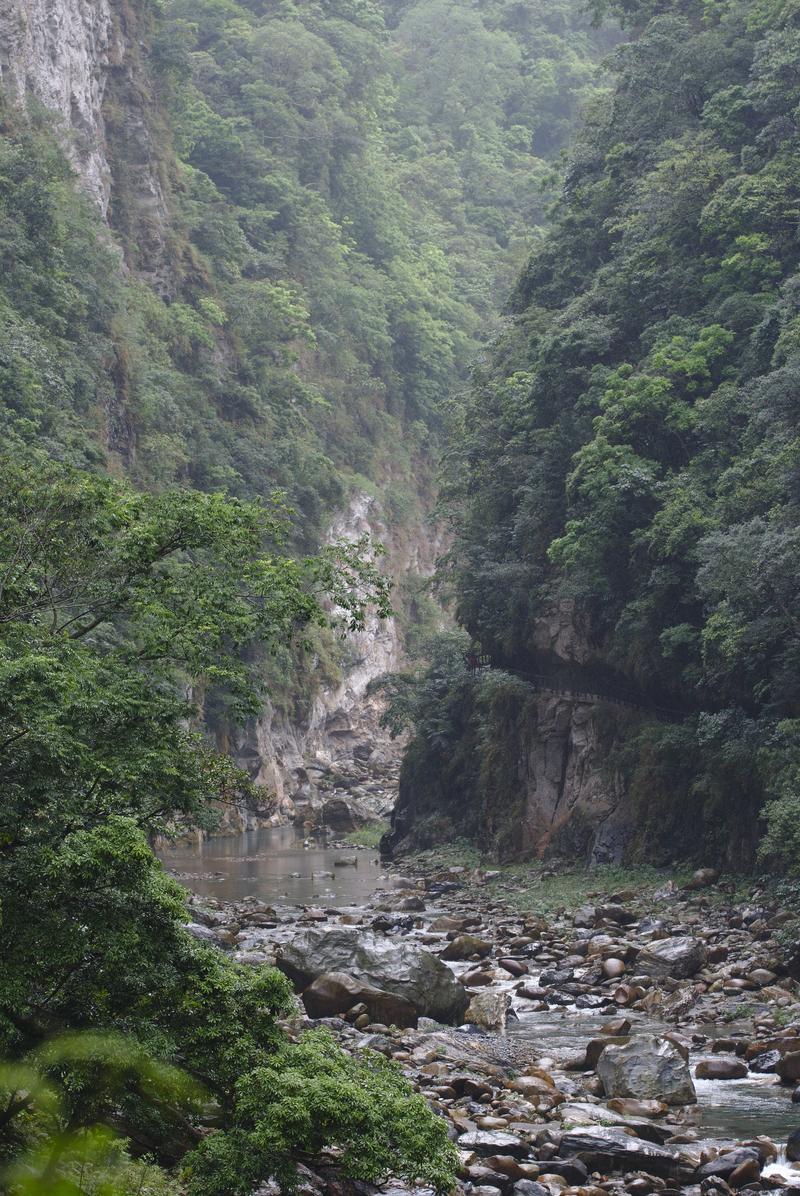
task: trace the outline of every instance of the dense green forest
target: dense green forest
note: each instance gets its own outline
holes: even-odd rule
[[[40,105],[0,100],[0,714],[0,1186],[18,1196],[246,1194],[270,1174],[288,1191],[295,1161],[333,1145],[345,1175],[370,1182],[394,1174],[449,1189],[457,1160],[444,1124],[381,1054],[345,1055],[324,1032],[290,1039],[281,1023],[295,1008],[287,982],[271,968],[246,968],[186,933],[186,893],[166,876],[150,845],[174,824],[212,826],[213,807],[247,797],[251,783],[199,733],[200,713],[221,702],[228,720],[250,717],[275,686],[302,658],[325,671],[319,645],[389,609],[386,584],[362,544],[321,547],[332,518],[355,489],[376,492],[393,527],[429,508],[448,397],[465,382],[474,356],[499,327],[500,297],[544,222],[554,191],[553,164],[596,86],[595,63],[605,43],[575,2],[374,4],[361,0],[296,4],[261,0],[135,0],[110,6],[128,35],[129,73],[112,67],[103,117],[113,178],[108,227],[82,191],[63,152],[63,131]],[[157,177],[165,204],[140,193],[143,153]]]
[[[592,92],[596,46],[575,4],[540,5],[521,11],[513,4],[449,6],[446,22],[435,3],[380,8],[370,3],[282,5],[215,0],[189,4],[138,5],[141,31],[151,45],[143,66],[154,114],[151,134],[172,204],[165,261],[152,261],[154,238],[131,198],[137,180],[120,143],[110,216],[134,274],[120,273],[96,215],[78,198],[43,114],[32,125],[7,109],[2,129],[4,438],[46,445],[81,465],[104,462],[150,487],[178,482],[252,495],[280,485],[301,514],[300,533],[310,543],[360,474],[383,486],[399,511],[415,498],[412,474],[430,459],[426,441],[439,428],[442,400],[466,376],[475,351],[496,322],[499,299],[526,244],[542,223],[552,185],[546,160],[563,148],[579,107]]]
[[[47,113],[6,108],[2,120],[0,327],[0,419],[6,445],[35,445],[80,466],[105,468],[155,490],[176,483],[255,497],[279,488],[298,515],[292,531],[299,552],[312,549],[355,490],[376,493],[390,526],[421,518],[431,505],[445,401],[465,380],[476,353],[497,327],[500,304],[553,196],[552,160],[564,146],[581,107],[596,90],[595,64],[604,44],[574,0],[520,8],[512,3],[448,5],[446,21],[438,5],[278,5],[217,0],[193,4],[141,2],[133,6],[133,30],[147,50],[137,69],[150,126],[148,138],[169,208],[167,216],[136,201],[140,146],[125,139],[126,92],[114,93],[106,117],[114,181],[109,215],[116,245],[74,185]],[[307,694],[316,682],[284,652],[269,667],[275,696]],[[327,673],[335,678],[337,650],[321,638]],[[131,270],[119,270],[119,245]]]
[[[519,278],[511,305],[514,323],[476,374],[447,463],[446,501],[456,540],[449,567],[462,625],[502,667],[542,668],[544,655],[535,630],[554,613],[566,611],[587,663],[668,714],[606,714],[615,724],[608,770],[621,770],[634,814],[637,849],[653,859],[685,855],[749,863],[766,820],[762,854],[794,866],[798,858],[798,660],[798,307],[798,6],[783,0],[639,3],[610,4],[639,34],[614,52],[615,88],[592,106],[571,155],[552,229]],[[466,794],[464,821],[473,834],[484,834],[502,793],[514,802],[514,719],[526,695],[521,681],[495,676],[481,687],[464,675],[463,650],[443,645],[423,686],[395,694],[395,718],[419,728],[406,769],[406,803],[426,812],[452,813],[452,794]]]
[[[459,1164],[447,1127],[395,1064],[370,1049],[346,1054],[327,1031],[294,1032],[291,986],[271,967],[246,967],[188,933],[186,895],[157,862],[151,843],[176,824],[211,827],[214,807],[248,795],[251,782],[203,736],[201,714],[220,703],[228,720],[246,720],[291,672],[298,660],[334,667],[333,637],[389,611],[390,594],[366,544],[324,545],[327,528],[355,490],[376,492],[391,526],[424,514],[435,498],[436,457],[445,448],[441,512],[454,532],[446,573],[461,626],[437,640],[423,679],[394,678],[389,720],[413,729],[403,788],[428,813],[503,848],[519,837],[515,733],[531,693],[500,668],[478,682],[465,669],[470,643],[508,669],[541,661],[537,627],[554,612],[568,622],[584,668],[637,696],[636,714],[604,711],[609,757],[636,814],[636,850],[654,860],[708,852],[750,864],[761,832],[764,854],[786,867],[798,854],[798,595],[796,381],[800,318],[796,293],[800,15],[796,0],[609,0],[592,15],[571,0],[408,1],[114,0],[136,50],[132,73],[112,76],[104,115],[113,180],[108,226],[81,191],[49,112],[3,100],[0,121],[0,953],[0,1185],[15,1196],[248,1196],[267,1175],[290,1191],[296,1163],[333,1146],[342,1176],[375,1183],[391,1174],[448,1192]],[[166,199],[147,208],[137,191],[143,146]],[[609,51],[613,86],[598,87],[597,60]],[[507,315],[502,298],[528,254]],[[582,111],[583,129],[559,170]]]
[[[454,1164],[444,1125],[381,1056],[349,1059],[323,1031],[290,1044],[277,1022],[293,1010],[291,987],[275,969],[238,966],[216,946],[196,942],[185,929],[187,892],[167,876],[148,842],[178,815],[208,827],[212,802],[233,800],[249,781],[191,729],[195,706],[185,684],[187,676],[225,683],[245,710],[259,701],[240,652],[251,641],[287,640],[325,617],[320,601],[328,595],[355,625],[370,602],[386,607],[383,579],[354,556],[300,561],[286,555],[287,524],[282,510],[187,489],[153,496],[38,456],[0,465],[3,495],[0,678],[2,801],[0,805],[0,936],[3,964],[0,980],[0,1173],[4,1190],[29,1196],[192,1192],[200,1196],[246,1195],[264,1174],[290,1184],[295,1157],[333,1142],[342,1149],[345,1171],[373,1180],[392,1170],[446,1187]]]

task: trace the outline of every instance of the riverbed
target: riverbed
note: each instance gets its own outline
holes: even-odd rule
[[[408,908],[408,888],[397,889],[398,873],[383,866],[374,850],[358,850],[326,837],[307,839],[290,827],[215,837],[165,848],[161,854],[167,868],[199,898],[237,907],[237,920],[248,903],[275,908],[277,928],[244,933],[244,950],[261,950],[275,939],[285,942],[312,917],[336,926],[341,915],[369,930],[378,911]],[[697,1104],[686,1109],[682,1123],[701,1140],[730,1144],[766,1136],[781,1150],[791,1132],[800,1127],[800,1105],[792,1103],[791,1090],[780,1084],[774,1074],[751,1074],[735,1080],[695,1080]],[[505,1035],[510,1046],[515,1040],[549,1061],[556,1074],[573,1075],[568,1060],[585,1049],[588,1040],[596,1039],[610,1016],[609,1009],[585,1009],[563,1004],[537,1010],[520,993],[521,982],[486,959],[490,990],[509,994],[511,1005]],[[483,918],[483,934],[495,942],[514,941],[507,911],[501,912],[497,887],[489,893],[480,885],[460,876],[444,901],[436,887],[419,888],[421,913],[405,916],[406,928],[388,931],[399,942],[416,940],[437,954],[448,937],[430,933],[439,915],[476,913]],[[739,1008],[735,994],[724,1018],[716,1022],[697,1007],[700,1020],[684,1020],[682,1032],[691,1048],[691,1069],[712,1050],[716,1037],[753,1037],[753,1021],[739,1025],[730,1016]],[[645,1011],[626,1009],[633,1036],[658,1037],[675,1028],[657,1009]],[[574,950],[575,941],[568,922],[545,947],[545,958]],[[621,941],[636,941],[636,931],[605,924],[607,933]],[[471,984],[468,973],[480,965],[466,961],[449,965],[456,976]],[[709,914],[717,941],[733,942],[718,915]],[[785,1186],[800,1186],[800,1172],[790,1168],[780,1176]],[[542,969],[530,961],[524,981],[538,986]],[[682,899],[675,908],[676,922],[691,915],[691,900]],[[523,947],[517,958],[531,958]],[[772,1164],[763,1171],[764,1178],[773,1171]],[[564,1078],[567,1090],[574,1081]]]

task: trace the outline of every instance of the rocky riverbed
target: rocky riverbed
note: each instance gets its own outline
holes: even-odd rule
[[[298,993],[298,1013],[288,1026],[291,1035],[323,1023],[353,1052],[371,1048],[395,1059],[412,1083],[447,1121],[461,1157],[459,1191],[484,1196],[584,1196],[778,1191],[800,1186],[800,964],[783,942],[788,915],[755,891],[744,902],[727,899],[711,869],[698,872],[687,888],[668,881],[658,892],[594,892],[580,907],[548,914],[514,909],[504,900],[502,879],[480,870],[385,871],[370,903],[357,908],[276,908],[252,896],[234,903],[194,896],[192,932],[219,945],[244,963],[274,963],[290,977]],[[376,1191],[342,1184],[322,1159],[320,1169],[303,1175],[307,1192]],[[374,852],[350,850],[344,866],[375,867]],[[384,1190],[398,1195],[404,1187],[388,1184]]]

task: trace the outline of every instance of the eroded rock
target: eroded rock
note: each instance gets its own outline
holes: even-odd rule
[[[327,972],[344,972],[377,988],[404,998],[421,1014],[445,1023],[459,1023],[469,1003],[467,994],[448,968],[435,956],[412,942],[386,938],[358,928],[341,927],[316,927],[299,932],[291,941],[280,946],[277,953],[277,965],[301,990],[306,988],[319,976]]]
[[[700,939],[688,936],[677,936],[656,941],[645,947],[640,953],[636,962],[637,972],[657,980],[668,978],[683,979],[692,977],[705,965],[707,957],[705,945]]]
[[[696,1093],[687,1061],[674,1043],[663,1039],[651,1038],[647,1039],[634,1039],[623,1045],[610,1044],[600,1054],[596,1069],[607,1097],[626,1097],[661,1100],[670,1105],[683,1105],[696,1102]]]

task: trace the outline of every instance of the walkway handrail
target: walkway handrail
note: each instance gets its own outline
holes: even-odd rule
[[[540,692],[566,698],[571,701],[588,704],[603,702],[656,713],[671,718],[679,717],[681,712],[649,702],[643,697],[611,687],[600,686],[593,684],[584,689],[566,681],[558,682],[557,676],[552,673],[535,673],[506,667],[502,664],[496,665],[489,654],[467,656],[468,671],[474,676],[494,670],[504,672],[521,678],[529,683]]]

